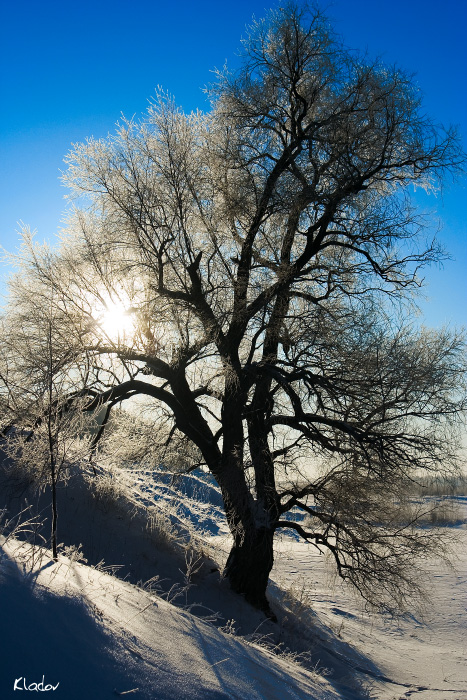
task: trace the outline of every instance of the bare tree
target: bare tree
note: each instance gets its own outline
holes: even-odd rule
[[[54,304],[53,297],[39,299],[27,283],[11,280],[11,289],[16,302],[1,325],[0,351],[0,420],[2,452],[13,459],[15,470],[19,467],[38,489],[50,486],[51,498],[51,533],[50,540],[53,558],[58,559],[57,524],[58,520],[57,485],[65,467],[89,452],[90,430],[94,416],[82,411],[87,402],[74,395],[74,367],[70,362],[75,356],[61,316]],[[68,407],[63,406],[63,397],[75,397]]]
[[[73,339],[73,390],[61,400],[67,407],[76,396],[87,397],[89,407],[112,406],[140,394],[160,429],[152,434],[162,456],[172,443],[190,445],[188,469],[204,463],[221,488],[233,543],[225,572],[234,590],[268,613],[266,588],[273,561],[273,540],[277,529],[292,528],[309,542],[332,553],[340,575],[354,584],[366,599],[390,607],[414,588],[413,555],[437,549],[437,534],[416,528],[417,512],[407,517],[405,507],[407,483],[424,472],[456,468],[456,426],[466,405],[462,340],[455,332],[420,330],[401,320],[413,306],[422,267],[443,258],[437,242],[423,242],[427,223],[413,210],[410,197],[414,186],[431,191],[466,162],[454,130],[438,127],[423,113],[417,89],[403,72],[344,49],[319,11],[290,5],[253,24],[244,45],[242,66],[236,73],[220,72],[212,89],[212,111],[185,115],[168,96],[160,93],[142,120],[121,121],[114,136],[77,145],[68,156],[64,180],[71,190],[71,209],[58,252],[39,253],[29,238],[25,277],[41,298],[53,300]],[[286,515],[294,507],[307,515],[301,524]],[[121,326],[108,320],[119,308]]]

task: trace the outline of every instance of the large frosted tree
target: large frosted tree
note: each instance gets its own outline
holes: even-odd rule
[[[333,556],[340,575],[354,584],[367,600],[391,606],[411,589],[413,557],[436,549],[438,536],[416,526],[417,513],[407,514],[406,494],[409,482],[427,471],[443,473],[456,465],[456,426],[465,407],[462,341],[454,332],[420,329],[403,320],[411,313],[422,267],[443,257],[436,242],[425,242],[425,222],[410,205],[414,187],[433,189],[465,163],[455,131],[438,128],[423,112],[418,91],[403,72],[344,49],[318,10],[289,5],[252,26],[243,47],[242,65],[235,73],[221,72],[211,90],[212,108],[206,113],[184,114],[166,94],[159,94],[141,120],[122,121],[113,136],[74,146],[64,179],[72,194],[69,216],[58,250],[38,249],[26,233],[19,275],[13,281],[9,317],[54,301],[59,337],[68,339],[66,364],[57,369],[75,384],[57,400],[64,412],[86,397],[88,409],[112,407],[138,395],[146,398],[134,408],[151,415],[150,447],[156,461],[176,452],[186,458],[185,469],[204,464],[220,486],[233,542],[225,572],[234,590],[268,613],[266,587],[273,560],[273,536],[287,527]],[[293,508],[307,515],[299,524],[288,514]]]

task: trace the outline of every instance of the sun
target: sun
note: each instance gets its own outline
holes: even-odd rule
[[[135,335],[135,322],[133,314],[120,302],[108,302],[100,315],[98,323],[101,331],[106,338],[114,343],[127,342]]]

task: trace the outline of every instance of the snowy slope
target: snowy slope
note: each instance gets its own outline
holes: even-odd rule
[[[141,700],[261,700],[265,697],[269,700],[337,700],[338,696],[325,681],[316,679],[314,675],[253,645],[247,645],[194,616],[177,608],[154,595],[102,572],[62,557],[55,564],[46,553],[42,554],[31,572],[26,575],[22,562],[29,568],[30,548],[16,541],[3,544],[0,565],[2,640],[0,698],[18,697],[13,684],[22,687],[41,682],[43,677],[45,685],[59,685],[52,695],[63,700],[104,699],[121,695]]]
[[[457,571],[431,563],[432,602],[422,618],[410,617],[401,622],[363,612],[361,602],[331,576],[326,560],[311,547],[285,535],[278,543],[269,594],[280,624],[275,625],[231,592],[219,572],[231,545],[218,489],[207,475],[182,476],[174,484],[171,476],[160,472],[101,470],[98,476],[77,472],[59,490],[59,539],[67,545],[80,544],[88,563],[121,566],[115,573],[126,582],[75,560],[62,556],[57,565],[37,546],[34,567],[23,543],[4,542],[0,568],[0,617],[2,633],[0,664],[0,699],[19,696],[13,687],[16,678],[61,685],[50,695],[67,699],[118,697],[163,699],[224,698],[351,700],[467,700],[467,528],[467,499],[458,499],[460,518],[455,522],[459,537]],[[28,501],[44,518],[49,512],[50,495],[46,490],[36,495],[28,484],[0,478],[0,493],[13,516]],[[131,585],[154,577],[151,591]],[[265,650],[265,646],[288,653],[277,655]],[[302,667],[291,661],[294,654],[300,658]]]

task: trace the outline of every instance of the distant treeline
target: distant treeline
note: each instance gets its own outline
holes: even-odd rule
[[[463,474],[456,477],[445,478],[428,475],[421,478],[412,486],[413,490],[413,495],[420,496],[467,496],[467,474]]]

